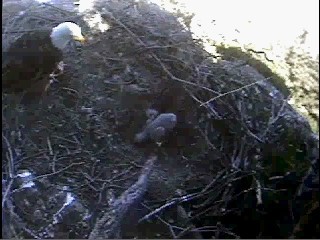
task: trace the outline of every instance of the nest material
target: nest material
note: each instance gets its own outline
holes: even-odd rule
[[[19,3],[10,3],[10,0],[4,7],[2,17],[2,50],[5,51],[12,42],[13,42],[26,32],[31,31],[42,29],[51,29],[63,21],[71,21],[78,22],[80,18],[75,11],[71,12],[62,8],[57,7],[53,5],[46,3],[39,4],[38,2],[34,1],[27,1]]]
[[[143,1],[98,1],[93,10],[86,12],[86,17],[99,13],[111,27],[107,32],[88,31],[87,35],[93,39],[79,53],[71,53],[66,56],[67,70],[57,89],[53,88],[44,104],[24,111],[12,107],[3,95],[3,136],[7,139],[6,150],[3,154],[3,166],[4,178],[10,179],[17,169],[31,169],[38,175],[48,175],[57,186],[68,185],[79,197],[85,206],[94,206],[98,212],[106,209],[104,200],[105,190],[111,187],[119,195],[134,183],[145,152],[132,145],[133,137],[145,123],[145,110],[152,105],[159,113],[174,112],[178,120],[175,144],[161,149],[168,154],[174,149],[169,166],[159,158],[159,165],[153,174],[149,197],[158,201],[173,199],[178,188],[185,192],[201,189],[197,194],[203,203],[198,210],[189,209],[191,214],[196,214],[199,219],[210,219],[217,207],[226,206],[223,202],[234,197],[234,192],[241,193],[246,190],[227,185],[216,195],[212,195],[212,176],[223,167],[237,169],[237,179],[231,171],[226,171],[228,181],[232,182],[249,173],[250,177],[245,186],[258,185],[254,169],[273,159],[263,149],[276,150],[278,155],[285,154],[290,146],[292,151],[282,159],[290,168],[280,169],[281,173],[304,164],[310,149],[305,149],[303,160],[294,158],[296,150],[309,145],[311,132],[309,124],[287,104],[286,99],[260,74],[245,63],[221,61],[203,50],[201,41],[193,39],[192,33],[171,14]],[[7,15],[3,25],[6,44],[18,37],[14,32],[42,27],[51,27],[62,21],[80,21],[77,14],[42,4],[25,9],[23,17]],[[176,237],[171,225],[165,222],[168,230],[162,237]],[[273,166],[265,174],[269,176],[279,171],[279,166]],[[178,202],[191,202],[193,198],[181,197]],[[188,225],[179,230],[184,234],[190,230]],[[222,228],[214,228],[207,231],[227,231]],[[182,156],[175,154],[182,149]],[[29,237],[24,230],[18,229]],[[86,234],[75,237],[83,238]],[[37,228],[31,224],[29,228]]]

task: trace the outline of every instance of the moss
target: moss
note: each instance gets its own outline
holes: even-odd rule
[[[266,65],[266,64],[259,60],[253,57],[250,53],[246,52],[245,52],[239,47],[228,47],[221,45],[216,47],[217,52],[223,56],[223,59],[228,60],[235,60],[235,59],[244,61],[249,65],[255,68],[260,73],[267,78],[270,78],[270,82],[280,90],[284,96],[289,96],[290,92],[288,88],[285,84],[285,80],[284,78],[280,76]]]
[[[319,80],[319,60],[313,60],[308,54],[304,52],[298,47],[291,47],[288,49],[287,56],[284,63],[278,63],[278,65],[287,68],[289,74],[286,78],[282,77],[276,67],[273,68],[268,66],[267,61],[258,59],[249,52],[245,52],[240,47],[219,45],[216,48],[217,53],[221,54],[223,59],[231,61],[240,60],[253,67],[260,73],[267,78],[270,78],[270,82],[281,91],[284,96],[287,97],[291,94],[298,104],[294,105],[297,111],[298,111],[308,119],[312,128],[315,132],[319,133],[319,116],[312,113],[312,106],[318,102],[319,98],[319,92],[313,86],[311,90],[304,88],[306,86],[318,84]],[[299,104],[307,107],[308,113],[301,112]],[[285,82],[290,82],[293,86],[287,86]],[[298,52],[302,51],[302,53]]]

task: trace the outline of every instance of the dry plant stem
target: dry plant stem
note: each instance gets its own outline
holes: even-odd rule
[[[9,177],[10,180],[2,199],[2,207],[3,209],[8,195],[11,189],[13,183],[14,177],[14,162],[12,150],[11,146],[8,140],[2,132],[2,137],[5,142],[9,153],[9,157],[8,161],[9,163],[8,165]]]
[[[159,216],[156,213],[155,217],[161,222],[168,227],[169,230],[171,234],[173,239],[176,239],[177,237],[174,231],[174,229],[176,229],[181,231],[185,230],[184,229],[173,225],[164,220]],[[146,205],[142,203],[142,207],[143,205],[146,209],[151,210],[152,210],[151,208]]]
[[[249,48],[248,51],[251,52],[252,52],[256,54],[263,54],[265,59],[268,61],[273,63],[274,61],[272,59],[268,58],[267,53],[263,51],[257,51],[253,49]]]
[[[45,6],[48,6],[59,11],[64,14],[67,15],[73,14],[73,12],[65,10],[51,4],[47,3],[41,3]]]
[[[121,196],[112,203],[108,207],[105,211],[104,215],[99,219],[95,223],[94,227],[89,236],[89,239],[98,239],[121,238],[121,221],[125,216],[132,205],[137,203],[137,201],[140,201],[147,188],[148,184],[149,177],[153,169],[154,164],[157,159],[157,156],[151,156],[146,162],[142,170],[138,180],[129,188],[121,194]]]
[[[68,166],[61,169],[55,172],[50,173],[41,175],[33,178],[28,181],[33,181],[43,178],[54,175],[61,173],[74,166],[81,165],[85,164],[83,163],[85,162],[81,162],[79,163],[72,163]]]
[[[272,111],[272,115],[269,120],[267,128],[266,128],[262,134],[261,133],[260,139],[263,139],[265,142],[265,138],[268,132],[274,123],[280,119],[283,115],[284,110],[288,103],[287,104],[287,99],[284,99],[279,111],[278,112],[276,116],[275,117],[273,112]]]
[[[229,94],[237,92],[243,89],[247,88],[256,84],[263,81],[266,81],[271,78],[265,78],[267,79],[259,80],[257,81],[246,85],[241,87],[225,93],[221,94],[220,94],[217,96],[212,98],[205,102],[199,105],[202,106],[208,104],[213,101]]]
[[[242,101],[239,101],[239,102],[237,106],[239,114],[240,112],[242,126],[246,129],[246,133],[250,136],[252,137],[260,143],[263,143],[263,140],[257,136],[253,133],[252,132],[249,128],[246,123],[246,119],[247,115],[245,116],[244,117],[245,113],[245,107],[241,107],[243,106]]]
[[[207,192],[219,179],[222,174],[223,176],[224,171],[223,171],[219,173],[218,173],[216,178],[212,181],[201,191],[197,193],[194,193],[190,194],[177,198],[172,199],[172,200],[158,208],[154,210],[140,219],[139,222],[139,223],[145,220],[147,220],[151,218],[152,216],[156,215],[162,211],[174,205],[184,202],[186,202],[201,196]],[[237,173],[237,171],[236,171],[232,173],[230,174],[233,175]]]
[[[7,196],[8,196],[11,189],[13,183],[13,179],[10,179],[9,184],[8,184],[5,192],[3,196],[2,203],[2,208],[3,210],[6,202]]]
[[[194,197],[198,195],[198,193],[192,193],[194,194],[189,194],[181,197],[172,199],[171,201],[167,203],[156,209],[150,213],[146,215],[139,220],[139,223],[146,220],[150,219],[152,216],[156,215],[162,211],[170,207],[179,203],[180,203],[184,202],[189,201],[194,198]]]
[[[181,82],[185,84],[193,86],[204,89],[210,92],[217,93],[217,92],[209,88],[203,86],[199,86],[198,84],[191,82],[178,78],[171,73],[160,59],[154,53],[150,53],[150,57],[151,55],[160,65],[166,74],[172,79],[176,81]],[[112,15],[113,14],[109,12],[109,16],[115,21],[122,27],[134,38],[143,46],[146,48],[148,47],[142,40],[129,29],[119,20]]]
[[[179,223],[181,221],[186,225],[188,226],[185,230],[179,233],[176,237],[177,239],[182,237],[182,236],[188,232],[193,232],[195,240],[196,239],[203,239],[203,238],[200,233],[200,232],[193,230],[197,230],[197,229],[194,224],[190,221],[190,217],[189,217],[187,212],[186,211],[183,206],[179,205],[177,207],[177,214]],[[205,228],[204,226],[203,228]]]

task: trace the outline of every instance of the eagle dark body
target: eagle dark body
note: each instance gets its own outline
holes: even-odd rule
[[[56,68],[58,63],[63,60],[63,55],[61,51],[53,45],[50,36],[52,30],[29,32],[25,34],[10,46],[7,51],[4,52],[2,56],[3,61],[2,66],[2,82],[3,92],[8,93],[18,93],[25,92],[29,95],[39,96],[46,90],[50,82],[49,76]]]

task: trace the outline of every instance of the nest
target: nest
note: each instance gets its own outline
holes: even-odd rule
[[[63,21],[74,21],[83,26],[85,34],[91,41],[79,51],[71,51],[64,57],[67,68],[58,86],[53,86],[42,104],[21,110],[10,103],[8,96],[3,96],[3,138],[5,149],[3,153],[3,178],[7,184],[21,170],[27,169],[37,175],[38,179],[44,177],[58,187],[66,186],[77,194],[79,200],[91,211],[99,212],[106,208],[106,190],[114,190],[118,196],[135,182],[146,155],[156,152],[160,159],[169,158],[169,162],[159,160],[152,175],[147,198],[156,203],[155,208],[172,199],[175,204],[182,203],[189,204],[184,206],[198,223],[197,227],[187,224],[182,227],[182,221],[177,220],[178,227],[174,228],[166,219],[157,218],[168,230],[160,236],[175,237],[195,232],[223,207],[227,211],[234,211],[235,204],[226,204],[240,194],[249,194],[246,188],[262,191],[260,174],[266,162],[270,165],[264,175],[271,176],[276,172],[281,174],[298,167],[302,172],[309,167],[305,160],[313,146],[312,132],[307,121],[293,110],[279,91],[270,84],[266,78],[244,62],[228,62],[203,50],[202,41],[195,39],[185,23],[172,14],[144,1],[96,1],[94,8],[80,15],[49,4],[32,4],[18,13],[5,10],[3,16],[3,43],[5,48],[25,31],[42,28],[50,28]],[[160,112],[175,112],[179,122],[176,130],[160,150],[149,145],[143,149],[132,145],[134,135],[141,130],[146,121],[145,110],[149,108],[154,108]],[[217,226],[197,231],[209,235],[234,237],[243,234],[238,228],[236,233]],[[86,23],[96,15],[100,15],[103,21],[110,26],[109,30],[102,32]],[[277,154],[288,167],[283,168],[270,164],[270,149],[276,149]],[[218,184],[222,175],[230,184],[246,176],[246,184],[227,185],[222,190]],[[18,232],[30,237],[26,226],[34,232],[43,231],[36,224],[26,223]],[[303,160],[293,157],[292,152],[305,146]],[[90,228],[80,231],[72,229],[76,237],[81,238],[88,236]],[[202,201],[197,209],[191,208],[195,201]],[[188,195],[176,199],[177,191]],[[64,234],[61,238],[68,237],[68,229],[64,229]],[[250,197],[256,198],[255,194],[250,193]],[[237,169],[236,174],[229,169]],[[212,180],[219,171],[218,177]]]
[[[47,3],[40,4],[35,1],[28,1],[20,3],[12,2],[11,4],[9,0],[4,6],[2,17],[2,50],[4,51],[7,49],[11,42],[13,42],[24,34],[24,33],[40,29],[50,29],[63,21],[68,21],[79,22],[80,18],[75,11],[73,12],[55,6]]]

